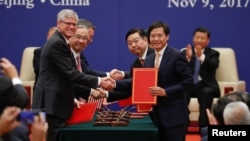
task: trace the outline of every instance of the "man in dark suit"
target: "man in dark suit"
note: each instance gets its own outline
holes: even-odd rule
[[[1,71],[5,76],[0,75],[0,86],[1,84],[0,91],[0,139],[2,139],[5,141],[28,141],[30,140],[28,127],[17,121],[17,117],[20,113],[22,108],[23,109],[27,106],[29,99],[28,101],[28,96],[26,91],[20,79],[19,78],[18,73],[15,67],[9,60],[5,58],[1,58],[1,59],[0,65]],[[37,140],[38,141],[43,141],[43,137],[44,137],[47,129],[43,128],[45,124],[46,127],[45,122],[36,122],[32,124],[32,130],[37,133],[33,135],[33,139]]]
[[[105,72],[93,69],[94,68],[91,68],[89,64],[86,56],[85,55],[83,50],[85,50],[89,44],[93,42],[94,35],[95,33],[95,29],[96,29],[93,23],[90,21],[82,18],[78,20],[78,25],[82,25],[86,27],[88,31],[88,37],[87,44],[82,50],[80,53],[81,63],[82,68],[85,73],[96,76],[105,77],[110,77],[114,79],[122,79],[122,77],[118,70],[114,69],[109,72]]]
[[[150,54],[145,60],[144,67],[154,67],[159,68],[158,73],[158,86],[149,88],[150,93],[154,96],[157,96],[157,105],[153,106],[153,111],[154,120],[158,128],[159,140],[161,141],[165,141],[169,140],[174,141],[185,141],[186,127],[189,120],[188,113],[187,100],[187,96],[185,92],[189,87],[193,85],[193,81],[190,68],[184,54],[178,50],[170,47],[168,44],[170,30],[168,25],[161,21],[157,21],[150,25],[148,29],[148,33],[150,44],[155,50],[155,53]]]
[[[6,75],[4,76],[0,75],[0,86],[1,84],[0,91],[0,113],[2,113],[3,109],[8,106],[16,106],[21,108],[25,108],[27,106],[28,102],[28,96],[26,91],[22,84],[21,80],[19,78],[18,73],[14,65],[6,58],[1,58],[1,72],[2,72]]]
[[[34,56],[32,62],[33,60],[33,65],[35,76],[35,80],[33,90],[34,92],[36,84],[38,79],[40,67],[40,58],[42,49],[41,47],[36,49],[35,49],[33,53]],[[49,29],[46,37],[47,41],[55,32],[57,28],[58,27],[54,26],[50,28]]]
[[[196,28],[193,34],[193,46],[189,45],[186,46],[188,47],[184,51],[191,67],[191,68],[193,75],[196,73],[198,74],[194,80],[196,79],[198,80],[191,89],[187,92],[188,94],[188,104],[189,102],[191,97],[198,97],[200,115],[199,116],[199,124],[200,128],[204,127],[209,125],[208,118],[206,112],[206,108],[211,109],[214,97],[220,97],[220,91],[219,86],[215,77],[216,73],[216,69],[218,68],[219,64],[219,52],[209,47],[208,46],[210,39],[210,33],[206,28],[202,27],[197,27],[199,28]],[[199,68],[196,68],[198,64]],[[195,70],[195,68],[197,69],[199,70]]]
[[[130,72],[125,72],[124,78],[128,80],[122,80],[124,83],[124,81],[128,81],[130,83],[132,75],[133,69],[134,68],[141,68],[143,65],[144,61],[148,55],[154,52],[154,49],[150,48],[148,42],[147,33],[143,30],[145,29],[137,28],[131,28],[126,34],[125,39],[127,43],[129,51],[136,56],[136,58],[130,67]],[[132,92],[132,88],[130,84],[127,87],[123,89],[117,88],[113,90],[115,91],[110,91],[105,93],[104,97],[107,97],[107,101],[110,102],[123,99],[130,97]]]
[[[58,134],[61,128],[63,128],[68,118],[70,117],[74,107],[74,94],[73,87],[74,83],[80,84],[89,87],[96,88],[100,86],[106,89],[110,89],[114,87],[113,80],[110,78],[102,78],[86,74],[78,71],[75,66],[75,60],[72,55],[70,48],[68,45],[68,40],[75,34],[78,17],[77,13],[70,9],[64,9],[58,12],[57,19],[57,30],[50,39],[46,41],[41,53],[41,59],[40,70],[38,79],[35,91],[33,98],[32,108],[40,108],[46,110],[46,118],[49,127],[47,135],[47,141],[54,141],[58,140]]]
[[[158,73],[158,86],[149,88],[150,93],[154,96],[157,96],[157,105],[153,106],[152,114],[154,122],[158,128],[159,140],[162,141],[170,140],[173,141],[185,141],[186,129],[189,119],[187,101],[187,96],[185,92],[189,87],[193,85],[193,80],[190,67],[188,66],[188,62],[184,54],[178,50],[170,47],[168,44],[170,30],[167,24],[158,20],[148,27],[149,44],[154,48],[155,52],[148,55],[145,60],[143,67],[150,68],[154,67],[159,68]],[[124,80],[116,81],[116,89],[123,90],[130,88],[132,83],[131,79],[126,79]]]
[[[83,51],[84,50],[86,49],[89,44],[93,42],[93,39],[95,31],[95,26],[89,20],[85,19],[79,19],[77,25],[84,26],[87,28],[87,35],[88,33],[87,43],[83,43],[83,45],[81,40],[80,46],[81,44],[82,46],[82,48],[76,52],[80,54],[81,64],[81,66],[84,73],[96,76],[103,77],[110,77],[114,79],[122,79],[123,77],[119,70],[115,69],[114,69],[109,72],[105,72],[96,70],[91,68],[85,55]],[[78,107],[82,104],[84,104],[81,101],[85,101],[89,98],[89,94],[91,94],[91,88],[86,87],[78,84],[74,88],[76,99],[74,100],[77,107]],[[39,74],[40,66],[40,60],[42,48],[38,48],[34,50],[33,65],[35,76],[34,91],[36,85]],[[56,26],[50,28],[47,34],[47,40],[54,34],[57,28]],[[79,42],[76,40],[72,40],[72,45],[70,46],[74,49],[77,45],[73,42]]]
[[[96,76],[102,77],[106,77],[107,76],[107,72],[97,71],[90,68],[85,57],[83,53],[83,50],[87,47],[88,43],[88,28],[82,25],[77,25],[77,28],[75,33],[69,40],[69,45],[71,49],[72,54],[75,60],[75,67],[77,68],[78,63],[80,63],[80,66],[79,71],[82,71],[86,73],[86,74],[90,74]],[[98,95],[99,91],[95,89],[84,86],[78,84],[74,84],[74,88],[75,96],[77,99],[75,99],[75,103],[77,107],[80,107],[81,104],[85,104],[81,100],[79,101],[78,99],[82,98],[86,100],[88,100],[88,99],[91,94],[94,95]],[[76,59],[80,56],[80,60]]]

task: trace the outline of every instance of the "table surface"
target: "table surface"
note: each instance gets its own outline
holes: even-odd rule
[[[144,116],[144,118],[138,119],[130,119],[129,125],[127,126],[93,126],[94,122],[94,120],[93,120],[89,122],[72,125],[68,126],[64,128],[60,131],[60,141],[80,141],[78,140],[85,141],[134,141],[132,140],[141,141],[158,141],[157,127],[153,124],[149,116]]]

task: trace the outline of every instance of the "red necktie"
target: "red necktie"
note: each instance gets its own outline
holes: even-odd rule
[[[140,59],[141,66],[142,65],[144,64],[144,59]]]
[[[82,72],[81,63],[80,55],[79,54],[76,58],[77,62],[77,70],[81,72]]]

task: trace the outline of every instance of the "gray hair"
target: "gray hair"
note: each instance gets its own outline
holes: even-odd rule
[[[88,20],[83,18],[80,18],[78,21],[77,25],[83,25],[87,27],[88,29],[91,28],[94,30],[96,29],[96,28],[91,21]]]
[[[80,28],[89,29],[84,25],[77,25],[77,29]]]
[[[228,125],[250,125],[250,112],[248,107],[245,102],[239,101],[234,101],[236,102],[232,102],[228,104],[227,104],[223,112],[223,116],[225,124]]]
[[[78,15],[74,10],[70,9],[64,9],[60,11],[57,15],[57,21],[61,21],[65,19],[66,18],[75,18],[78,22]]]

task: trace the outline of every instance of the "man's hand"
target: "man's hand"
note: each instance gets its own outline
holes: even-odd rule
[[[99,97],[100,96],[102,98],[107,98],[107,93],[106,95],[107,91],[101,88],[97,88],[97,89],[100,93]]]
[[[14,78],[18,77],[18,73],[16,67],[6,58],[1,58],[0,64],[1,68],[1,72],[6,75],[6,76],[10,78]]]
[[[109,72],[111,73],[109,73],[111,78],[115,80],[120,80],[124,78],[123,74],[121,73],[123,72],[117,69],[114,69]]]
[[[91,95],[96,99],[103,98],[107,97],[106,96],[106,91],[105,90],[101,88],[97,88],[95,91],[94,88]]]
[[[40,114],[34,117],[34,122],[32,124],[31,128],[31,132],[32,136],[31,137],[31,141],[45,141],[46,137],[47,129],[48,129],[48,125],[45,119],[45,117],[42,113],[38,113]]]
[[[11,107],[6,107],[0,117],[0,136],[11,131],[13,129],[19,125],[20,125],[20,123],[16,121],[17,116],[18,116],[21,111],[21,109],[17,107],[13,107],[15,106]]]
[[[115,80],[111,79],[113,78],[104,77],[102,78],[101,79],[101,85],[100,83],[101,88],[105,89],[106,90],[111,90],[115,88]]]
[[[79,100],[75,98],[74,101],[75,106],[78,108],[82,107],[80,106],[82,105],[86,103],[86,102],[87,101],[82,98],[79,99]]]
[[[157,86],[158,87],[149,87],[149,92],[150,92],[152,96],[167,96],[165,89],[162,88]]]

